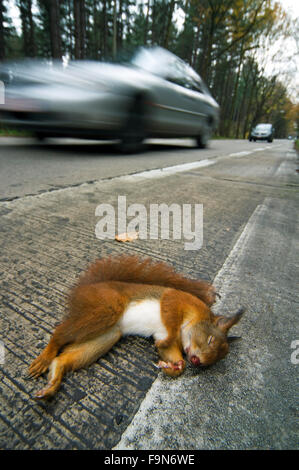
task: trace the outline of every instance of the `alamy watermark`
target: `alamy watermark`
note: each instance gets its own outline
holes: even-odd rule
[[[297,365],[299,362],[299,340],[293,340],[291,343],[291,348],[294,349],[294,350],[291,355],[291,363],[295,365]]]
[[[149,205],[149,211],[143,204],[135,203],[127,206],[126,196],[118,196],[117,211],[117,215],[113,205],[104,203],[97,206],[95,211],[95,215],[100,218],[95,227],[95,234],[98,239],[114,239],[117,234],[134,232],[138,231],[139,239],[145,240],[149,239],[154,240],[161,239],[186,240],[184,247],[185,250],[198,250],[202,247],[203,241],[203,204],[184,204],[180,205],[175,203],[168,205],[164,203],[158,204],[153,203]]]
[[[5,88],[4,84],[0,79],[0,105],[3,104],[5,104]]]

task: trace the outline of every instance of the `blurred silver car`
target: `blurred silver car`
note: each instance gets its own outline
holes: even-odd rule
[[[6,126],[33,131],[38,138],[64,136],[101,139],[119,139],[123,151],[136,151],[146,137],[194,137],[199,147],[205,147],[212,132],[218,123],[219,107],[200,77],[190,66],[171,53],[159,47],[139,49],[129,62],[121,64],[86,61],[72,61],[67,64],[46,63],[39,61],[26,61],[15,65],[11,64],[3,65],[0,70],[0,78],[5,84],[5,104],[0,105],[0,122]]]

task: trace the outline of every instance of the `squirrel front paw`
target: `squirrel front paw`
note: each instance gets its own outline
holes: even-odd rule
[[[220,294],[218,293],[213,285],[209,285],[209,286],[206,291],[206,303],[208,306],[212,306],[216,301],[217,297],[221,298]]]
[[[49,367],[51,363],[51,359],[49,360],[43,353],[35,359],[31,364],[29,368],[28,374],[28,378],[36,378],[43,374],[45,372],[46,372]]]
[[[177,361],[179,362],[164,361],[160,360],[156,366],[156,367],[163,370],[166,374],[174,377],[178,376],[184,371],[185,367],[185,361],[183,360]]]

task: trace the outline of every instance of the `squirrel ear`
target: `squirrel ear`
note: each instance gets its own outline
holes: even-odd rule
[[[215,321],[216,326],[222,331],[226,333],[227,333],[230,328],[238,322],[245,311],[245,307],[241,307],[234,316],[230,317],[220,316],[216,316]]]
[[[230,343],[241,340],[242,338],[239,336],[228,336],[227,339],[228,343]]]

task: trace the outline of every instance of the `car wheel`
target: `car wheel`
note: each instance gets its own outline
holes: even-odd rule
[[[207,147],[209,139],[211,135],[211,124],[210,122],[206,124],[205,128],[201,130],[201,133],[197,136],[196,140],[197,144],[197,147],[203,149]]]
[[[203,149],[207,147],[208,142],[208,138],[205,133],[202,133],[201,135],[197,137],[196,142],[197,140],[197,147],[201,149]]]
[[[46,135],[44,133],[40,132],[36,132],[35,134],[35,138],[40,142],[42,142],[46,139]]]
[[[143,149],[143,142],[146,136],[145,129],[145,118],[144,103],[142,97],[137,97],[134,101],[131,107],[128,112],[126,123],[121,136],[121,141],[119,145],[119,149],[124,153],[135,153]]]

